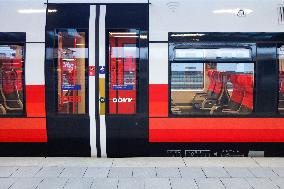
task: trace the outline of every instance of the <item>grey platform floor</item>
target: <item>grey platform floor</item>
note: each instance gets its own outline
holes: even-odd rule
[[[94,158],[44,158],[22,157],[20,158],[0,158],[0,189],[67,189],[86,189],[90,188],[107,189],[192,189],[271,189],[284,189],[284,158],[124,158],[120,159]]]

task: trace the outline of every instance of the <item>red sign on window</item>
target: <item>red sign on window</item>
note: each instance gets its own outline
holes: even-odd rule
[[[95,66],[89,66],[89,76],[95,76]]]
[[[76,97],[72,96],[65,96],[61,97],[62,102],[76,102],[80,103],[81,101],[81,96],[74,96]]]

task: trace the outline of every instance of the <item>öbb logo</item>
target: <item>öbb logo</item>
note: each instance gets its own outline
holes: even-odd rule
[[[131,98],[123,98],[119,97],[121,98],[114,98],[111,100],[115,103],[119,103],[132,102],[133,99]]]

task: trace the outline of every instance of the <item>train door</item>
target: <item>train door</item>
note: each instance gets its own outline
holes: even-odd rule
[[[92,155],[113,157],[111,156],[127,156],[130,152],[132,155],[139,155],[136,149],[146,149],[140,146],[147,144],[147,65],[147,52],[147,24],[142,25],[147,20],[144,13],[147,7],[146,5],[126,4],[109,4],[107,5],[90,5],[89,33],[89,104],[90,126],[90,142],[92,151]],[[123,10],[123,12],[116,10]]]
[[[46,91],[45,95],[46,99],[46,103],[48,144],[48,156],[91,156],[90,139],[90,118],[89,116],[91,108],[89,108],[89,87],[88,71],[89,57],[89,27],[90,5],[86,4],[78,4],[75,6],[72,4],[56,4],[48,3],[47,7],[46,30],[46,40],[45,71]]]
[[[141,156],[147,154],[148,134],[148,4],[113,4],[106,7],[106,17],[105,22],[106,30],[105,37],[106,35],[105,53],[106,57],[105,66],[105,109],[106,113],[105,117],[106,131],[106,152],[108,157]]]
[[[75,4],[56,4],[48,3],[46,34],[46,60],[45,64],[46,90],[46,102],[49,155],[54,156],[125,156],[129,153],[139,155],[136,151],[146,149],[140,146],[147,143],[148,99],[147,95],[148,83],[148,4]]]
[[[137,76],[139,60],[139,48],[138,44],[139,36],[139,31],[135,30],[131,32],[126,31],[124,32],[113,32],[109,31],[108,34],[109,43],[108,60],[108,113],[111,115],[136,115],[136,107],[137,101],[136,96],[137,84]]]

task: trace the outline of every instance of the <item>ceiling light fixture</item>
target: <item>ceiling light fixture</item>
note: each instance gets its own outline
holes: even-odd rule
[[[16,12],[23,14],[29,14],[40,13],[44,13],[47,11],[44,9],[20,9]]]
[[[46,13],[46,9],[20,9],[16,12],[23,14],[33,14],[42,13]],[[51,13],[55,13],[59,10],[55,9],[48,9],[48,12]]]

